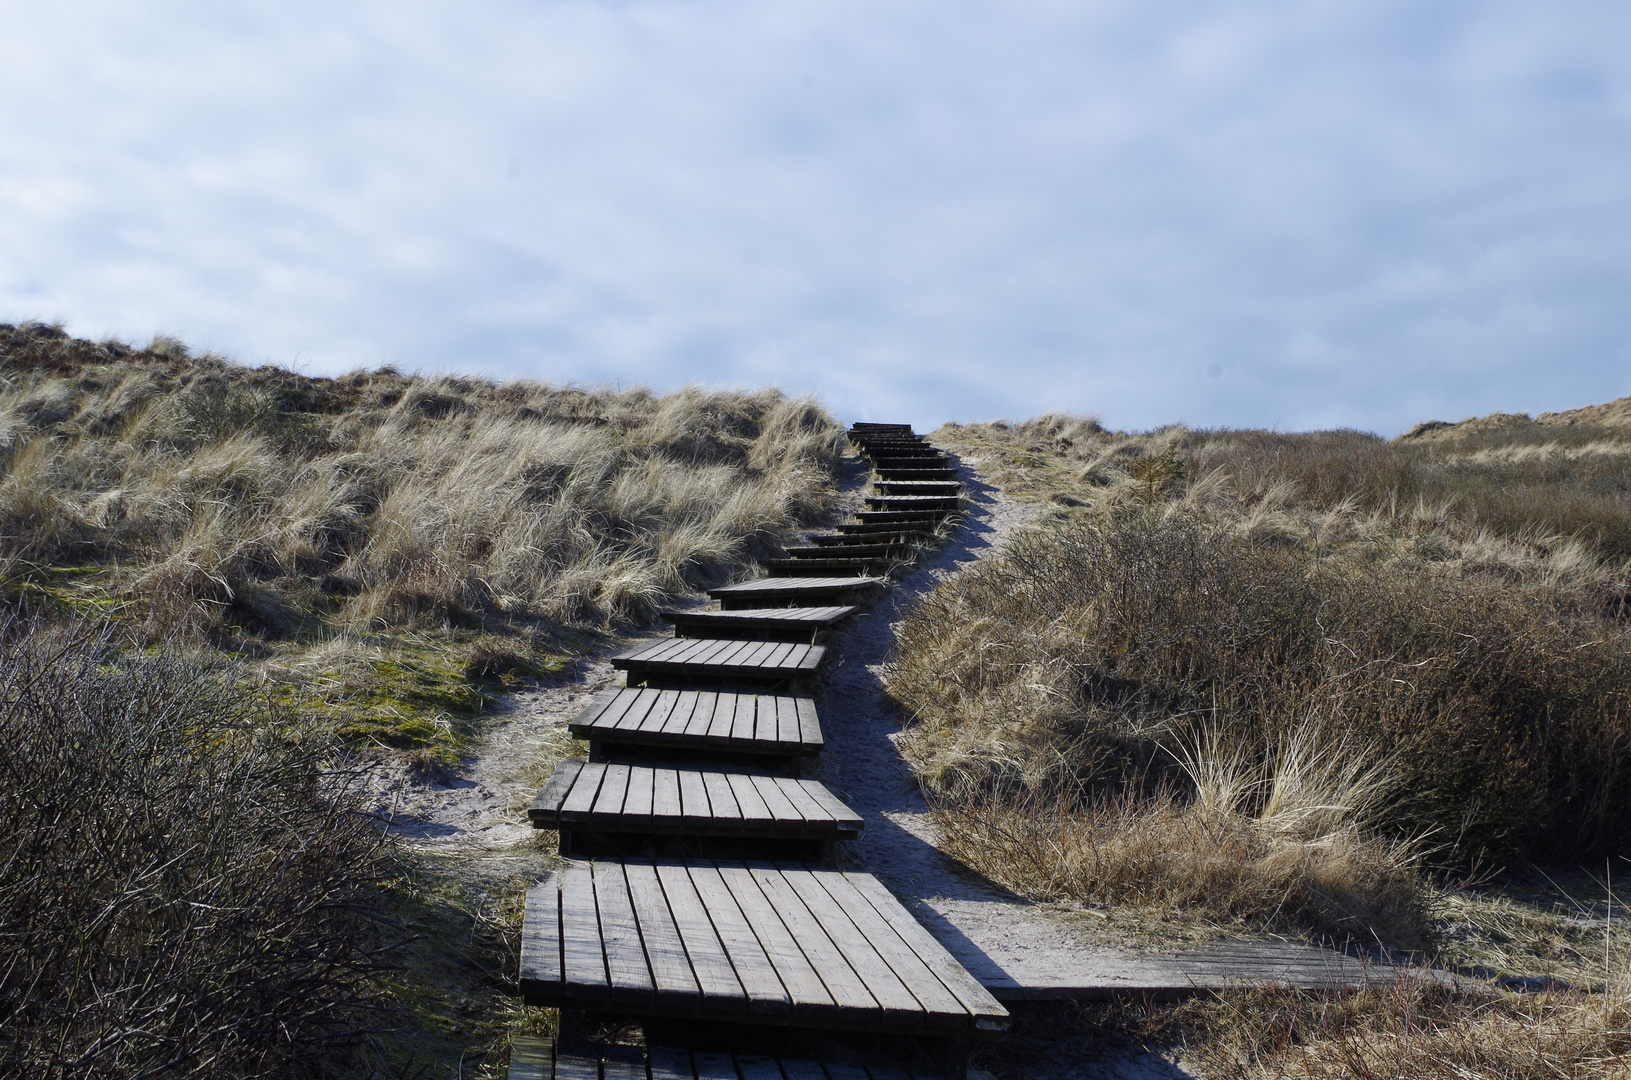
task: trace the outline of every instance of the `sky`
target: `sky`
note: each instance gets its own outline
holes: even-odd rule
[[[159,332],[240,360],[327,376],[366,366],[593,384],[774,386],[818,394],[840,419],[938,423],[1073,412],[1128,430],[1179,422],[1201,427],[1359,428],[1391,435],[1420,420],[1569,408],[1631,394],[1631,3],[1194,0],[820,0],[355,0],[351,3],[173,0],[0,1],[0,321],[59,320],[75,336],[144,342]]]

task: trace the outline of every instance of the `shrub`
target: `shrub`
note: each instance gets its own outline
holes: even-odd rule
[[[379,996],[370,988],[384,952],[376,897],[388,867],[380,831],[355,809],[342,779],[324,771],[320,746],[304,746],[267,728],[268,718],[220,675],[163,655],[120,662],[103,636],[82,629],[50,633],[12,621],[0,640],[0,783],[6,793],[0,838],[0,1073],[44,1077],[86,1077],[323,1075],[340,1069],[359,1050]]]

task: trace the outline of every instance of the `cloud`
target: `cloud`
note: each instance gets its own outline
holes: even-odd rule
[[[579,381],[765,383],[820,391],[845,419],[972,419],[1070,408],[1118,424],[1353,426],[1392,431],[1426,417],[1567,407],[1631,392],[1623,299],[1631,285],[1631,10],[1620,5],[1229,3],[785,3],[688,0],[222,5],[174,0],[136,8],[92,1],[15,10],[0,46],[0,318],[61,317],[79,334],[171,332],[238,357],[331,372],[378,363]]]

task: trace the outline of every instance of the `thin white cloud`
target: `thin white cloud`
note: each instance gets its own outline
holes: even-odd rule
[[[821,391],[845,418],[969,419],[1074,408],[1122,425],[1351,425],[1392,431],[1429,416],[1565,407],[1631,392],[1623,298],[1631,278],[1631,10],[1617,4],[1013,3],[532,2],[213,5],[177,0],[137,7],[101,2],[15,7],[0,38],[0,318],[61,317],[79,334],[171,332],[238,357],[328,372],[381,363],[582,381],[770,383]]]

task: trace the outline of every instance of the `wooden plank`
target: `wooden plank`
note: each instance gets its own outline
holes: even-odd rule
[[[692,1056],[695,1069],[696,1080],[738,1080],[734,1064],[729,1054],[694,1052]]]
[[[641,940],[655,985],[658,1005],[667,1008],[695,1011],[700,1001],[700,990],[661,886],[650,863],[629,860],[623,864],[628,883],[628,890],[641,929]]]
[[[849,883],[866,898],[890,926],[974,1017],[976,1030],[994,1031],[1007,1030],[1007,1012],[975,978],[927,931],[873,875],[855,872],[843,874]]]
[[[771,824],[774,820],[773,816],[752,782],[752,778],[744,774],[723,774],[737,803],[742,821],[751,824]]]
[[[743,1012],[747,1011],[747,994],[716,931],[705,906],[683,865],[659,862],[655,869],[703,998],[702,1006],[712,1015],[717,1011]]]
[[[600,936],[605,955],[610,984],[609,999],[617,1003],[648,1007],[654,995],[653,979],[642,949],[642,935],[631,902],[622,864],[614,862],[595,862],[592,867],[595,896],[599,908]]]
[[[570,867],[560,872],[561,935],[563,960],[563,990],[566,997],[605,1001],[610,987],[604,951],[602,947],[594,883],[588,867]]]
[[[791,1009],[792,1000],[770,959],[717,868],[693,863],[686,866],[686,872],[700,902],[706,906],[709,919],[747,997],[747,1009],[751,1014],[785,1017]]]
[[[695,1074],[689,1053],[680,1049],[665,1047],[647,1047],[647,1054],[651,1080],[694,1080]]]
[[[675,769],[667,768],[653,769],[653,788],[651,817],[654,824],[676,824],[682,819],[683,815],[679,775]]]
[[[557,1050],[554,1066],[554,1080],[600,1080],[600,1062],[598,1057],[579,1053]]]
[[[738,864],[717,864],[715,869],[787,995],[793,1017],[811,1023],[838,1021],[843,1009],[794,935],[780,917],[746,866]],[[857,995],[851,987],[841,981],[836,984],[845,992],[844,1006],[865,1008],[873,1004],[870,996]],[[738,963],[738,971],[744,971],[744,964]]]
[[[620,711],[627,708],[629,703],[624,697],[624,687],[610,686],[603,690],[572,719],[571,725],[587,725],[598,721],[610,711]]]
[[[759,694],[744,693],[737,696],[728,731],[729,737],[736,741],[749,742],[755,740],[755,718],[759,705]]]
[[[561,821],[578,820],[589,813],[594,804],[605,778],[606,764],[589,762],[580,770],[576,782],[563,801],[557,813]]]
[[[787,780],[777,783],[778,792],[791,803],[803,821],[815,823],[827,823],[837,820],[828,808],[809,794],[808,785],[819,785],[818,781]]]
[[[795,701],[799,721],[800,741],[806,745],[819,746],[823,745],[824,740],[814,699],[806,697],[797,697]]]
[[[535,825],[542,821],[552,823],[563,801],[577,779],[585,762],[579,759],[568,759],[560,762],[546,784],[529,807],[528,813]]]
[[[777,696],[774,700],[776,719],[776,731],[775,740],[784,743],[799,743],[800,735],[796,699],[788,696]]]
[[[819,1064],[812,1061],[800,1059],[782,1059],[780,1063],[786,1080],[827,1080],[826,1074]]]
[[[809,872],[801,871],[782,875],[782,879],[804,904],[830,938],[850,968],[861,976],[868,990],[883,1009],[885,1018],[895,1022],[959,1028],[968,1028],[967,1015],[960,1007],[955,1014],[937,1014],[926,1009],[889,963]]]
[[[765,776],[745,776],[750,781],[773,819],[779,822],[803,823],[807,818],[781,790],[777,778]]]
[[[521,951],[520,976],[524,992],[560,993],[563,979],[563,970],[560,895],[560,882],[557,874],[552,874],[528,891],[525,900]]]
[[[696,693],[696,703],[683,731],[685,735],[695,737],[705,736],[708,732],[721,695],[714,691]]]
[[[969,1015],[968,1010],[916,953],[892,928],[842,874],[832,871],[813,870],[806,876],[800,874],[799,881],[809,881],[825,892],[912,994],[926,1011],[960,1017]]]
[[[654,818],[653,800],[655,771],[648,767],[633,766],[629,768],[628,792],[624,802],[621,816],[624,821],[631,824],[650,824]]]
[[[869,1080],[867,1071],[859,1066],[837,1063],[825,1063],[825,1069],[830,1080]]]
[[[604,766],[605,774],[591,809],[581,817],[574,816],[571,820],[578,821],[585,820],[590,816],[618,815],[622,812],[630,776],[630,766],[619,763],[609,763]]]
[[[808,780],[799,780],[798,784],[805,794],[818,803],[837,821],[847,823],[845,827],[859,830],[864,828],[864,821],[859,814],[849,807],[823,784],[818,781]]]
[[[661,731],[666,729],[682,700],[682,691],[671,689],[645,691],[654,695],[652,705],[635,730],[642,732]]]
[[[779,870],[766,864],[749,864],[745,867],[749,880],[762,892],[771,914],[784,926],[819,977],[840,1010],[857,1010],[876,1011],[884,1008],[873,996],[864,980],[850,965],[824,929],[820,921],[808,911]],[[733,895],[743,896],[733,885]]]
[[[708,796],[706,785],[701,773],[694,769],[678,769],[676,773],[680,795],[682,820],[688,825],[705,826],[711,823],[714,816]]]
[[[622,1045],[607,1045],[602,1048],[604,1080],[646,1080],[645,1054],[642,1047]]]
[[[554,1075],[553,1046],[548,1040],[536,1037],[518,1036],[511,1039],[511,1048],[506,1080],[551,1080]]]
[[[712,809],[712,816],[722,821],[731,822],[741,821],[742,813],[725,774],[714,772],[704,773],[703,778]]]
[[[731,735],[731,725],[736,717],[736,706],[742,696],[738,693],[719,693],[718,701],[714,707],[714,715],[708,722],[708,739],[725,739]]]
[[[629,707],[622,712],[613,726],[616,730],[637,730],[643,725],[660,698],[660,691],[641,688],[626,691],[631,695]]]

